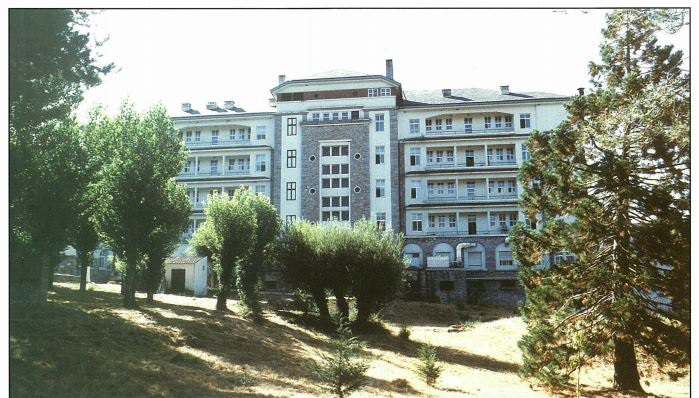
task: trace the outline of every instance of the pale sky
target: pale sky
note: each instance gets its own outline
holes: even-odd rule
[[[93,17],[91,30],[97,39],[110,37],[100,50],[104,61],[114,61],[118,69],[105,77],[101,85],[88,91],[77,115],[83,121],[88,109],[97,102],[105,104],[110,112],[116,111],[120,102],[127,97],[141,110],[161,101],[169,109],[177,109],[182,102],[191,102],[194,107],[203,107],[207,101],[221,102],[231,99],[247,111],[271,111],[268,105],[269,90],[277,84],[279,74],[285,74],[289,80],[333,69],[343,69],[374,74],[385,74],[385,59],[393,59],[395,79],[402,83],[404,90],[478,87],[496,90],[501,85],[509,85],[511,91],[540,91],[573,96],[578,87],[589,87],[588,62],[597,59],[605,10],[467,10],[107,10]],[[679,45],[687,47],[688,35],[684,34]]]

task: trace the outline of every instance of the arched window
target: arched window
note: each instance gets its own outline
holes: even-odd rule
[[[403,252],[405,258],[409,260],[411,266],[421,268],[423,263],[423,252],[422,248],[418,245],[414,244],[407,244],[404,248]]]
[[[511,245],[508,243],[500,243],[496,248],[496,269],[501,270],[512,270],[516,269],[518,265],[515,261],[513,255]]]
[[[457,246],[457,256],[461,257],[461,261],[465,269],[472,270],[486,270],[485,255],[485,250],[484,246],[478,243],[463,243],[458,245]]]
[[[454,248],[450,245],[446,243],[440,243],[435,245],[433,249],[433,256],[438,257],[448,257],[450,262],[455,260]]]

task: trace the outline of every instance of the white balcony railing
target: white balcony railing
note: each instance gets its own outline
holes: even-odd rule
[[[448,129],[437,130],[433,127],[432,129],[425,132],[428,135],[455,135],[478,134],[503,133],[510,132],[514,132],[514,127],[489,128],[485,129],[471,129],[465,128],[457,129],[453,128],[446,130]]]
[[[189,148],[205,147],[218,146],[242,146],[251,144],[251,140],[249,139],[210,139],[195,141],[196,140],[188,141],[184,141],[186,147]]]

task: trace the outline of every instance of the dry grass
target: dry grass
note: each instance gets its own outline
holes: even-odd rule
[[[48,303],[38,307],[12,305],[10,317],[10,391],[12,397],[232,397],[316,397],[322,395],[304,365],[327,347],[327,335],[294,323],[299,318],[289,313],[267,311],[263,323],[254,323],[231,312],[223,314],[214,311],[215,299],[156,294],[156,303],[137,310],[121,310],[117,285],[94,285],[94,290],[81,295],[74,283],[58,284]],[[372,363],[368,373],[369,382],[355,397],[550,397],[551,393],[531,386],[515,374],[521,358],[516,344],[524,329],[522,321],[507,310],[468,306],[459,311],[455,306],[423,303],[397,303],[385,324],[388,332],[361,335]],[[437,347],[444,370],[435,387],[429,387],[415,376],[416,352],[419,342],[429,342]],[[586,396],[621,397],[609,390],[612,369],[607,365],[584,371],[582,381]],[[689,382],[687,377],[675,382],[652,380],[645,389],[656,396],[689,397]],[[411,327],[410,341],[401,340],[397,335],[401,325]],[[571,395],[572,391],[560,391],[558,395]],[[453,328],[456,323],[465,327]]]

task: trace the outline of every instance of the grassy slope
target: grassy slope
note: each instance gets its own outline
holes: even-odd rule
[[[255,324],[232,313],[220,314],[214,311],[214,299],[158,295],[153,306],[142,305],[141,311],[120,309],[120,298],[117,285],[92,285],[95,290],[81,296],[75,284],[58,285],[48,304],[38,307],[15,305],[10,307],[10,391],[12,397],[157,397],[161,396],[184,397],[312,397],[322,395],[303,364],[327,348],[327,337],[291,322],[288,314],[268,312],[264,323]],[[472,307],[458,312],[453,306],[419,303],[401,303],[395,306],[388,328],[391,333],[363,335],[372,364],[368,374],[369,384],[352,397],[428,396],[433,397],[546,397],[551,395],[518,378],[516,372],[520,360],[516,342],[525,329],[521,320],[505,311]],[[445,369],[436,387],[427,387],[413,372],[418,341],[435,344]],[[617,396],[607,391],[611,369],[606,365],[584,372],[582,380],[587,396]],[[685,378],[675,382],[651,380],[646,390],[662,396],[685,397],[689,395],[689,380]],[[464,331],[450,333],[449,326],[466,317],[483,321]],[[412,327],[411,341],[405,342],[396,337],[399,324]]]

